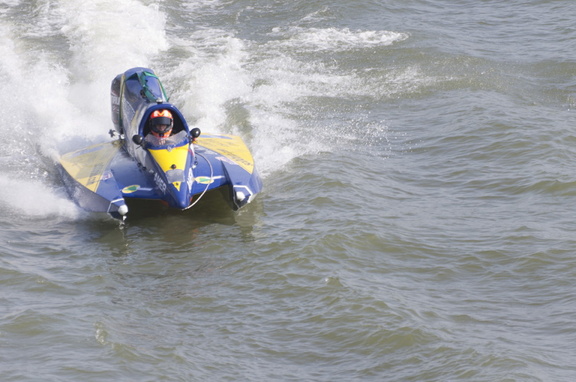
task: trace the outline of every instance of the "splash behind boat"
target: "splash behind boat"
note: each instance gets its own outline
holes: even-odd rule
[[[190,129],[181,112],[169,102],[161,82],[150,68],[133,68],[118,76],[112,81],[111,92],[112,116],[115,130],[110,130],[110,135],[116,139],[111,142],[93,145],[61,156],[60,167],[68,192],[79,206],[89,211],[106,212],[115,218],[124,219],[128,212],[127,199],[158,201],[169,207],[182,210],[190,209],[207,192],[214,189],[223,190],[232,208],[236,210],[249,203],[262,188],[262,183],[250,152],[240,137],[229,135],[217,135],[201,134],[198,128]],[[159,139],[153,136],[150,130],[149,118],[155,112],[168,110],[173,119],[172,135],[167,138]]]

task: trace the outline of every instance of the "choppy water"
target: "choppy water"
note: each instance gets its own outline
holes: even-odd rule
[[[0,68],[3,148],[0,155],[0,380],[8,381],[573,381],[576,377],[576,293],[573,286],[576,278],[575,75],[576,8],[571,0],[498,1],[494,0],[329,1],[167,0],[1,0],[0,5]],[[240,134],[252,150],[266,187],[255,202],[237,214],[209,197],[190,213],[134,214],[123,228],[107,217],[82,212],[67,198],[54,163],[57,153],[106,139],[111,126],[108,95],[111,78],[132,66],[153,67],[191,123],[206,131]]]

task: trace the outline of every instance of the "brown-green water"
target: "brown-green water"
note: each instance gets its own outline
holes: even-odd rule
[[[571,0],[517,2],[421,0],[399,1],[95,0],[0,0],[0,67],[3,146],[0,165],[0,381],[573,381],[576,376],[576,291],[576,197],[575,30],[576,8]],[[132,66],[153,67],[191,124],[205,131],[240,134],[253,152],[266,187],[254,202],[239,213],[230,211],[217,196],[209,196],[187,213],[135,212],[122,227],[113,219],[80,211],[66,196],[54,162],[58,152],[105,140],[111,126],[108,95],[111,78]]]

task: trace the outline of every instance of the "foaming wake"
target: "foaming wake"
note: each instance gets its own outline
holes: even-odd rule
[[[313,28],[291,27],[289,28],[274,28],[272,35],[283,37],[279,42],[282,46],[315,51],[320,50],[340,51],[351,49],[359,49],[380,46],[388,46],[401,41],[408,39],[409,34],[391,31],[364,31],[360,30],[354,31],[347,28],[340,29],[336,28]]]
[[[63,194],[47,187],[44,180],[28,179],[22,179],[4,174],[0,174],[0,207],[4,215],[10,215],[21,218],[22,214],[28,217],[42,217],[57,216],[69,219],[75,219],[83,214],[78,207]]]
[[[189,38],[178,41],[186,56],[180,57],[181,63],[165,75],[160,73],[168,91],[172,92],[170,100],[181,108],[191,125],[197,126],[204,132],[228,133],[240,135],[251,149],[259,170],[264,177],[281,168],[296,157],[330,149],[326,141],[317,130],[318,126],[310,125],[303,119],[302,110],[295,108],[295,104],[319,94],[326,95],[326,86],[333,87],[329,92],[337,96],[341,94],[343,89],[349,89],[356,78],[352,75],[339,75],[328,71],[320,65],[301,62],[280,51],[278,46],[244,41],[231,33],[216,29],[203,29],[190,34]]]
[[[169,47],[165,32],[166,17],[156,5],[147,6],[136,0],[115,1],[111,0],[77,0],[60,2],[59,7],[63,25],[61,29],[68,43],[72,58],[68,68],[70,79],[68,100],[78,109],[83,120],[74,122],[73,126],[68,126],[81,135],[85,135],[91,138],[104,136],[110,126],[110,83],[115,76],[131,67],[140,66],[148,66],[156,55]]]
[[[280,85],[273,90],[261,85],[270,82],[275,73],[263,72],[251,62],[255,59],[254,54],[258,54],[251,45],[229,33],[214,29],[194,32],[188,40],[181,42],[187,53],[180,64],[165,75],[161,74],[168,92],[172,92],[170,102],[177,104],[187,118],[190,125],[198,127],[204,132],[237,134],[242,137],[251,149],[258,169],[264,177],[269,173],[280,168],[286,163],[303,152],[295,147],[295,143],[301,142],[298,133],[298,124],[285,113],[286,109],[283,105],[298,94],[290,90],[284,92]]]

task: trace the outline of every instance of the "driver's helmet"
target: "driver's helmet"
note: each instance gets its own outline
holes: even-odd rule
[[[149,120],[150,126],[150,130],[153,135],[160,138],[165,138],[169,137],[172,131],[173,125],[173,118],[171,112],[168,110],[164,109],[162,110],[155,110],[151,115]]]

